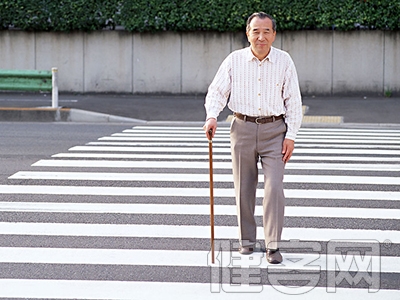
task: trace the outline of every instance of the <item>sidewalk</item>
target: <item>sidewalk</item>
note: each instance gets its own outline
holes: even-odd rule
[[[0,121],[70,121],[91,122],[95,121],[114,122],[143,122],[152,121],[203,122],[205,118],[204,103],[204,95],[143,95],[121,94],[88,94],[82,95],[61,93],[59,99],[59,105],[63,110],[51,109],[51,94],[29,93],[0,93]],[[400,97],[385,98],[381,97],[342,97],[333,96],[329,97],[303,97],[303,103],[305,111],[305,117],[303,123],[333,123],[390,124],[400,125]],[[219,121],[224,121],[231,115],[231,111],[226,108],[220,113]],[[45,117],[47,111],[59,116],[57,120]]]

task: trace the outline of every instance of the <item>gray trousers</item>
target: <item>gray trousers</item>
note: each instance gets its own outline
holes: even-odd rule
[[[283,180],[285,163],[282,160],[282,146],[286,130],[286,125],[283,120],[278,120],[274,122],[259,125],[234,118],[231,124],[230,136],[234,181],[236,200],[239,231],[239,241],[242,246],[247,246],[254,245],[256,241],[256,224],[254,216],[256,200],[256,192],[258,181],[258,168],[257,164],[260,160],[264,176],[263,220],[265,244],[267,248],[276,249],[280,240],[283,226],[285,199],[283,189]]]

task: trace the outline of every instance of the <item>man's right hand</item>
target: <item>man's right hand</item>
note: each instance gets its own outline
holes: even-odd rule
[[[217,120],[214,118],[209,118],[204,125],[203,128],[205,130],[207,139],[210,139],[209,134],[210,129],[212,131],[212,135],[211,138],[213,138],[215,134],[217,126]]]

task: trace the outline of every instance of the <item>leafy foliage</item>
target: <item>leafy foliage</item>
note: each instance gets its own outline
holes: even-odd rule
[[[17,28],[24,30],[47,31],[71,31],[75,30],[90,31],[106,28],[114,29],[116,25],[123,26],[126,30],[138,32],[173,31],[196,31],[200,30],[215,31],[244,31],[246,18],[255,11],[264,11],[270,14],[277,20],[278,30],[331,29],[347,31],[347,30],[366,29],[400,30],[400,0],[277,0],[273,1],[259,0],[122,0],[62,0],[58,1],[48,0],[2,0],[0,4],[0,29]]]
[[[59,1],[45,0],[16,0],[8,1],[0,1],[0,27],[5,28],[13,27],[25,30],[48,31],[65,31],[80,30],[89,31],[96,30],[108,27],[115,28],[115,23],[114,21],[116,13],[119,8],[119,2],[114,0],[103,1],[97,0],[63,0]]]

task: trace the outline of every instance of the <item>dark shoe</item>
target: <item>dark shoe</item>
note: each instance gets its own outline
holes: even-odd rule
[[[279,249],[273,250],[275,249],[267,249],[266,254],[266,258],[269,263],[274,264],[278,264],[282,262],[283,260],[282,256],[279,251]]]
[[[254,250],[253,247],[240,247],[239,252],[239,253],[243,255],[247,255],[252,254]]]

